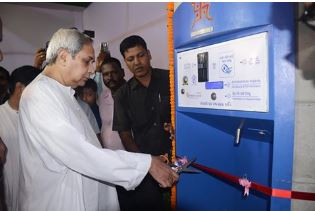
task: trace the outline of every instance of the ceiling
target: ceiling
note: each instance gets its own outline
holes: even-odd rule
[[[88,7],[91,3],[92,2],[57,2],[53,4],[59,4],[68,5],[80,7],[84,8]]]

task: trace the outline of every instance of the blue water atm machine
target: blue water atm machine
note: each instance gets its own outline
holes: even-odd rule
[[[260,3],[195,3],[182,3],[176,8],[173,18],[175,61],[176,133],[176,155],[191,158],[197,157],[195,163],[222,173],[222,175],[214,175],[205,171],[198,174],[182,174],[177,185],[176,209],[197,211],[220,210],[225,211],[290,210],[291,206],[290,199],[283,198],[273,194],[275,190],[291,190],[292,180],[294,130],[295,53],[295,3],[274,3],[270,2]],[[248,196],[243,194],[247,187],[234,182],[236,177],[239,180],[251,182]]]

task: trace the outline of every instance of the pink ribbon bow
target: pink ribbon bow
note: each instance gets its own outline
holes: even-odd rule
[[[180,167],[188,163],[188,160],[186,156],[185,156],[181,158],[177,158],[175,162],[174,161],[174,165],[177,165],[175,166]]]
[[[244,196],[248,196],[249,194],[249,190],[251,186],[251,182],[245,178],[241,178],[239,179],[239,183],[243,188],[244,186]]]

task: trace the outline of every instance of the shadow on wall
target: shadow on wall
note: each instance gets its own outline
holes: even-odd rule
[[[302,75],[305,80],[311,80],[313,81],[313,85],[315,88],[315,31],[311,29],[304,24],[300,22],[299,21],[298,29],[299,27],[298,42],[298,55],[297,55],[299,59],[298,62],[298,66],[300,70],[301,70],[303,74]]]
[[[315,3],[299,3],[299,9],[298,16],[303,17],[304,21],[299,21],[298,24],[298,56],[298,66],[302,72],[302,75],[305,80],[313,80],[313,85],[315,88],[315,30],[314,24],[315,20]],[[313,23],[310,26],[309,23]]]
[[[312,80],[314,88],[315,86],[315,27],[313,30],[303,22],[299,20],[303,13],[304,13],[305,7],[303,3],[292,3],[296,5],[295,17],[292,17],[292,14],[281,14],[281,11],[273,11],[272,15],[275,16],[270,18],[274,18],[277,17],[275,22],[275,26],[280,30],[288,30],[284,24],[281,23],[286,19],[283,17],[291,17],[295,19],[296,34],[297,40],[291,40],[291,44],[296,46],[297,51],[291,53],[286,56],[286,60],[293,64],[294,56],[296,56],[296,60],[295,67],[301,71],[302,71],[302,77],[306,80]],[[285,7],[287,3],[280,3]],[[279,4],[278,2],[273,4]],[[315,9],[313,13],[315,14]],[[314,19],[315,22],[315,15]]]

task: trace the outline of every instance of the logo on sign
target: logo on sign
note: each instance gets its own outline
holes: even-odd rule
[[[223,64],[221,68],[222,72],[227,73],[227,74],[231,73],[232,70],[233,69],[226,64]]]
[[[193,23],[192,25],[192,29],[196,23],[202,19],[205,18],[208,20],[212,20],[212,18],[209,13],[210,7],[210,3],[206,3],[202,2],[198,3],[194,2],[193,4],[192,2],[193,9],[194,15],[195,13],[195,18]]]

